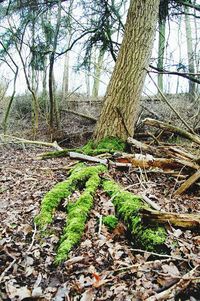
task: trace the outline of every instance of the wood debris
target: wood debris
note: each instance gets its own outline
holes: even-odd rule
[[[132,150],[133,154],[124,155],[117,159],[117,161],[122,162],[127,162],[131,163],[133,167],[151,170],[159,169],[161,171],[171,173],[171,175],[178,175],[179,180],[185,174],[187,178],[181,185],[174,193],[174,195],[179,195],[183,193],[188,189],[200,179],[200,172],[199,157],[196,156],[180,147],[168,145],[161,145],[156,147],[136,140],[132,138],[128,138],[128,144],[131,145]],[[161,128],[164,128],[164,123],[156,121],[152,119],[146,119],[145,122],[147,124],[155,125],[160,125]],[[187,132],[187,136],[191,138],[192,136],[192,140],[198,143],[200,139],[198,135],[194,135]],[[134,153],[139,151],[140,149],[140,154]],[[170,127],[171,130],[171,124]]]

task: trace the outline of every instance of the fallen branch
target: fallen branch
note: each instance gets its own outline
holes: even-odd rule
[[[88,119],[95,123],[97,122],[97,118],[96,118],[92,116],[87,115],[77,112],[73,110],[69,110],[64,109],[60,110],[67,113],[70,113],[86,119]]]
[[[98,163],[110,166],[121,167],[126,167],[128,168],[132,166],[130,163],[123,163],[113,162],[107,159],[103,159],[96,157],[83,154],[75,152],[69,152],[68,154],[71,159],[77,159],[82,161],[86,161],[96,163]]]
[[[156,154],[159,158],[160,157],[166,156],[168,158],[172,158],[177,159],[177,162],[182,163],[180,164],[185,165],[194,169],[198,169],[199,168],[198,163],[198,159],[200,163],[200,161],[197,157],[190,153],[184,150],[177,147],[171,146],[162,145],[162,146],[155,147],[139,141],[130,137],[127,139],[127,143],[132,146],[132,147],[138,151],[154,155],[155,156]]]
[[[142,194],[142,197],[144,201],[154,209],[160,211],[161,209],[161,207],[150,199],[150,197],[149,199],[146,195]]]
[[[5,141],[9,143],[14,143],[31,144],[43,146],[56,148],[54,149],[59,150],[61,151],[62,149],[55,140],[53,143],[41,141],[28,140],[23,138],[20,138],[12,136],[0,134],[0,138],[5,142]],[[7,141],[5,140],[10,139]]]
[[[108,160],[106,159],[100,159],[100,158],[87,155],[76,152],[69,152],[68,154],[71,159],[76,159],[84,161],[95,162],[93,163],[98,163],[106,165],[108,164]]]
[[[200,180],[200,170],[197,170],[194,174],[187,179],[175,192],[174,195],[179,195],[183,193],[189,188],[196,182],[198,181],[199,178]]]
[[[194,142],[200,145],[200,138],[198,135],[189,133],[189,132],[185,130],[167,123],[153,119],[149,118],[147,118],[142,122],[146,125],[157,127],[157,128],[177,134]]]
[[[174,226],[183,228],[192,229],[200,229],[200,215],[198,214],[186,214],[176,213],[166,212],[150,209],[142,208],[140,211],[140,215],[142,219],[145,223],[147,222],[152,223],[150,222],[155,222],[163,224],[169,224],[169,223]]]
[[[192,128],[187,124],[183,118],[179,113],[180,112],[177,112],[168,100],[161,90],[158,86],[155,81],[149,73],[148,71],[148,74],[151,79],[158,90],[162,98],[167,104],[170,108],[182,122],[189,131],[194,134],[194,132]]]
[[[185,151],[186,150],[181,149],[177,147],[171,146],[169,146],[168,149],[173,154],[177,156],[181,156],[182,158],[191,160],[197,163],[198,159],[197,157],[190,153]]]
[[[145,143],[143,143],[137,140],[132,138],[133,137],[129,137],[127,140],[127,143],[132,146],[136,148],[138,150],[150,153],[153,154],[151,153],[155,154],[156,148]]]
[[[199,169],[199,165],[190,161],[181,159],[169,158],[155,158],[151,155],[147,154],[148,155],[136,154],[124,154],[124,155],[116,159],[117,162],[126,163],[130,163],[133,165],[131,166],[139,167],[144,169],[153,168],[160,168],[160,169],[169,171],[170,170],[179,170],[186,166],[193,169],[197,170]]]

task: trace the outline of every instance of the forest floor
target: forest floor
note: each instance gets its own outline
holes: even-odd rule
[[[66,179],[69,166],[73,165],[74,161],[68,158],[57,158],[38,161],[37,156],[45,149],[29,147],[22,148],[13,145],[0,148],[0,208],[1,214],[0,237],[0,300],[37,300],[44,301],[49,300],[60,301],[65,300],[69,301],[112,300],[120,301],[137,300],[200,300],[200,293],[199,274],[191,277],[187,273],[195,268],[199,270],[200,260],[200,234],[194,231],[177,229],[168,224],[167,228],[168,238],[166,244],[168,251],[168,256],[144,251],[135,247],[126,235],[126,230],[124,224],[119,224],[113,232],[109,232],[105,226],[100,224],[101,216],[114,213],[114,208],[110,199],[101,191],[96,194],[94,206],[91,212],[80,244],[71,251],[69,259],[59,266],[54,266],[54,259],[56,248],[65,220],[65,212],[61,210],[57,212],[53,225],[54,232],[47,238],[41,237],[34,224],[34,217],[38,214],[42,197],[54,184]],[[118,171],[113,168],[110,173],[114,179],[136,195],[145,194],[166,211],[181,213],[200,213],[200,194],[198,189],[192,189],[180,197],[171,197],[177,185],[175,178],[161,173],[147,173],[145,176],[133,170],[126,171]],[[166,292],[165,298],[157,299],[159,292]]]

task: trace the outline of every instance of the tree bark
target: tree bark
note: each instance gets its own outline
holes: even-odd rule
[[[97,124],[94,135],[94,138],[98,141],[107,136],[115,136],[125,140],[134,134],[134,124],[135,124],[138,112],[138,106],[146,73],[145,69],[148,65],[151,53],[158,14],[159,0],[142,0],[131,0],[127,18],[124,37],[113,73],[107,90],[101,115]]]
[[[186,38],[187,42],[187,46],[188,62],[188,69],[189,73],[195,73],[194,54],[193,48],[192,37],[192,31],[190,21],[190,16],[188,15],[190,12],[188,7],[184,7],[185,17]],[[195,84],[193,81],[189,81],[189,92],[191,101],[194,101],[195,97]]]
[[[157,67],[160,69],[164,69],[164,61],[165,43],[165,30],[166,20],[159,20],[159,37],[158,54],[158,62]],[[158,73],[158,86],[162,92],[164,92],[163,87],[163,73]]]

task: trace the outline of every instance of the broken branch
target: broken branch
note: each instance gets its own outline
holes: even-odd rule
[[[200,144],[200,137],[198,135],[192,134],[185,130],[167,123],[153,119],[149,118],[147,118],[142,122],[145,124],[151,126],[157,127],[157,128],[177,134],[194,142],[198,144]]]

